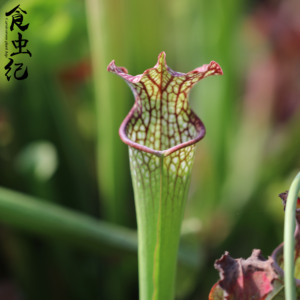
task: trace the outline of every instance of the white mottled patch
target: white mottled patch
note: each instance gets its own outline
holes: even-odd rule
[[[137,134],[138,139],[142,140],[146,138],[144,137],[146,137],[145,132],[140,132],[140,130]]]
[[[175,146],[176,144],[175,139],[173,137],[170,139],[170,143],[171,147]]]
[[[149,166],[150,170],[150,171],[154,171],[156,168],[156,166],[154,162],[152,162],[152,164],[151,162]]]
[[[173,164],[170,165],[170,169],[172,172],[176,172],[176,166]]]
[[[176,117],[175,114],[170,114],[169,117],[169,121],[170,123],[174,123],[176,121]]]
[[[132,141],[136,141],[136,133],[134,130],[131,135],[131,139]]]
[[[180,165],[180,168],[184,169],[186,166],[186,161],[182,161]]]
[[[174,164],[177,164],[179,160],[178,157],[174,157],[172,160]]]

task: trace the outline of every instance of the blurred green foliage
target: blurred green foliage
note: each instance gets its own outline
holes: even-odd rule
[[[31,24],[25,33],[33,57],[24,59],[30,75],[24,81],[6,80],[4,69],[7,60],[3,54],[5,22],[4,13],[21,2],[4,0],[0,4],[0,181],[1,186],[35,196],[49,202],[105,221],[134,229],[136,225],[127,151],[127,147],[119,139],[117,129],[133,104],[133,97],[123,82],[105,71],[112,58],[119,65],[127,66],[130,74],[135,75],[154,65],[159,52],[166,51],[168,65],[176,71],[187,72],[214,59],[220,64],[224,72],[223,77],[205,79],[191,94],[191,104],[206,126],[207,136],[198,146],[187,207],[182,230],[186,256],[199,263],[193,268],[185,263],[179,263],[177,291],[178,299],[207,299],[208,291],[218,277],[212,263],[227,249],[233,257],[248,256],[253,248],[260,248],[266,256],[282,241],[283,211],[277,195],[287,189],[291,180],[299,169],[300,132],[299,127],[300,31],[297,21],[299,6],[296,1],[290,0],[284,2],[221,0],[154,1],[120,0],[109,1],[95,0],[59,0],[52,1],[22,0],[21,7],[28,12],[24,19]],[[7,217],[0,219],[0,294],[5,299],[137,299],[137,264],[135,256],[124,251],[113,251],[108,247],[96,254],[71,242],[69,237],[56,239],[21,226],[8,225]]]

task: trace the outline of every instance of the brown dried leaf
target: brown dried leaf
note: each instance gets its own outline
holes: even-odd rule
[[[241,258],[237,259],[233,259],[227,251],[219,260],[215,261],[215,268],[219,271],[221,279],[213,287],[210,294],[210,300],[224,299],[229,300],[247,300],[251,299],[256,300],[262,300],[266,299],[267,295],[272,292],[274,280],[278,278],[277,274],[273,267],[273,261],[272,257],[267,260],[262,256],[260,250],[255,249],[247,260]],[[220,292],[218,286],[224,290],[224,297],[220,299]]]

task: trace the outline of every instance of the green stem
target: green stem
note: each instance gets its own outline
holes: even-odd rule
[[[92,63],[93,68],[93,72],[96,114],[97,118],[97,166],[99,189],[104,201],[104,212],[107,218],[110,220],[114,219],[113,215],[114,205],[114,192],[113,168],[112,164],[113,160],[113,143],[112,139],[113,135],[112,120],[112,109],[110,97],[110,87],[108,79],[105,73],[105,69],[107,52],[107,33],[104,29],[104,16],[106,7],[103,1],[93,0],[86,0],[87,21]]]
[[[114,249],[119,252],[136,253],[137,249],[137,244],[136,231],[102,221],[97,220],[87,215],[66,209],[52,203],[48,203],[41,199],[26,195],[0,187],[0,221],[17,229],[31,233],[44,238],[59,239],[74,244],[83,249],[99,253],[105,251]],[[195,254],[190,252],[188,248],[183,245],[179,253],[179,259],[181,263],[192,268],[197,268],[200,262],[196,259]]]
[[[138,227],[138,248],[139,268],[140,300],[170,300],[174,299],[174,289],[176,273],[177,255],[180,236],[180,229],[190,180],[190,174],[194,153],[194,147],[191,146],[167,156],[158,157],[145,152],[130,148],[130,158],[131,168],[135,197]],[[180,157],[185,157],[174,173],[172,170],[172,164],[178,163]],[[142,161],[146,163],[139,164]]]
[[[118,224],[124,225],[128,224],[128,201],[123,196],[130,193],[128,187],[130,183],[127,179],[128,167],[126,160],[126,147],[121,143],[117,134],[117,124],[121,121],[127,110],[127,106],[126,101],[120,101],[115,106],[115,100],[123,98],[126,87],[120,84],[117,87],[111,83],[113,79],[107,73],[106,68],[111,56],[126,57],[126,46],[129,41],[120,39],[120,28],[124,27],[124,9],[118,5],[117,10],[114,2],[99,0],[86,0],[87,26],[89,38],[92,64],[95,102],[95,109],[97,124],[97,146],[96,150],[97,158],[97,170],[99,191],[101,199],[101,212],[105,220]]]
[[[290,300],[296,300],[296,291],[294,275],[294,268],[295,268],[294,264],[295,242],[294,235],[296,222],[295,219],[296,207],[298,196],[300,189],[300,171],[293,181],[290,188],[288,195],[286,207],[284,227],[284,271],[285,293],[285,299]]]
[[[119,226],[115,226],[103,221],[96,220],[92,217],[49,203],[39,199],[3,188],[0,188],[0,220],[5,223],[21,230],[36,234],[43,237],[58,239],[78,245],[80,247],[100,253],[105,249],[105,246],[120,249],[134,253],[136,250],[136,232]]]

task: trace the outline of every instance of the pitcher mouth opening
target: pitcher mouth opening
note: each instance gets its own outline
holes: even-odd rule
[[[169,148],[160,150],[151,148],[137,142],[129,138],[126,131],[127,127],[128,126],[133,114],[135,110],[135,107],[133,107],[122,123],[119,129],[119,135],[122,141],[129,146],[141,151],[142,151],[155,155],[159,157],[167,156],[175,152],[188,146],[194,145],[202,139],[203,139],[206,133],[206,130],[204,125],[202,121],[198,118],[197,119],[197,127],[196,125],[197,134],[192,138],[184,142],[176,144],[176,145]]]

